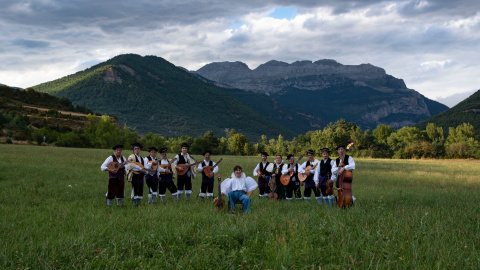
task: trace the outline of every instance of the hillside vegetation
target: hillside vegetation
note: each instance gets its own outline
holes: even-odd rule
[[[227,93],[213,86],[198,79],[194,76],[159,57],[128,54],[115,57],[105,62],[69,76],[33,87],[39,91],[46,92],[61,97],[66,97],[74,103],[111,115],[116,115],[119,121],[136,130],[145,133],[150,131],[168,137],[187,134],[196,136],[201,135],[210,130],[219,136],[225,133],[225,128],[234,129],[244,134],[251,139],[257,139],[262,133],[271,136],[281,134],[289,138],[295,136],[294,132],[271,120]]]

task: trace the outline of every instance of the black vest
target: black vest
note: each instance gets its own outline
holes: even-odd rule
[[[267,172],[266,170],[267,166],[268,168],[269,162],[267,161],[264,168],[263,166],[262,168],[263,164],[262,162],[259,163],[259,167],[262,174],[266,176],[271,176],[271,172]]]
[[[331,170],[332,168],[331,163],[331,159],[329,158],[326,160],[322,160],[320,164],[320,176],[325,177],[329,177],[331,174]]]
[[[343,162],[345,165],[349,165],[348,160],[349,160],[349,156],[347,155],[346,154]],[[340,158],[337,158],[336,161],[337,168],[339,166],[340,162]]]
[[[188,162],[187,158],[181,155],[183,154],[179,153],[178,156],[179,157],[177,163],[178,164],[187,164]]]
[[[295,164],[295,167],[294,174],[293,174],[291,179],[290,180],[294,182],[294,181],[298,181],[298,164]],[[288,168],[292,168],[292,165],[290,164],[288,164]]]

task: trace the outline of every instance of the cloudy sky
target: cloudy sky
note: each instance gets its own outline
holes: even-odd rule
[[[243,61],[252,69],[263,63],[273,59],[290,63],[299,60],[333,59],[343,64],[354,65],[368,63],[384,68],[388,74],[404,79],[408,86],[433,99],[439,99],[452,95],[480,89],[480,0],[434,0],[430,1],[404,0],[387,1],[375,0],[310,0],[304,1],[282,0],[200,0],[196,1],[180,0],[155,1],[151,0],[126,1],[118,0],[0,0],[0,83],[24,88],[71,74],[123,53],[160,56],[176,65],[195,71],[209,62],[228,61]]]

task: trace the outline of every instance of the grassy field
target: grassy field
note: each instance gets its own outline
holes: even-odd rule
[[[79,269],[100,268],[104,269],[143,268],[166,269],[347,269],[480,269],[480,161],[391,160],[357,159],[353,183],[354,194],[357,198],[355,207],[347,210],[322,207],[313,202],[271,202],[258,199],[258,191],[254,193],[251,213],[247,215],[232,215],[215,212],[212,202],[202,201],[195,197],[190,201],[173,202],[167,190],[168,201],[164,204],[147,205],[145,198],[139,208],[134,208],[128,198],[122,208],[106,206],[104,197],[107,187],[107,172],[100,172],[100,165],[113,150],[77,149],[30,146],[0,145],[0,269]],[[240,164],[250,177],[259,157],[243,157],[223,156],[224,160],[219,166],[222,177],[230,176],[234,165]],[[194,195],[199,194],[200,180],[194,181]],[[126,183],[126,194],[130,193],[131,187]],[[124,151],[125,157],[132,151]]]

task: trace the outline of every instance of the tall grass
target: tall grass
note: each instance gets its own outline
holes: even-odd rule
[[[357,200],[353,208],[345,210],[320,206],[315,203],[260,200],[254,192],[251,214],[247,215],[216,213],[212,202],[192,197],[191,201],[173,202],[167,190],[167,202],[147,206],[145,198],[140,207],[134,208],[128,198],[122,208],[105,206],[107,174],[100,171],[100,165],[112,151],[102,150],[0,145],[0,267],[25,269],[94,268],[117,269],[127,268],[242,269],[344,269],[348,268],[409,269],[478,269],[480,265],[480,161],[392,160],[356,159],[357,169],[354,174],[353,190]],[[219,166],[223,178],[229,177],[235,164],[240,164],[249,176],[260,157],[223,156],[224,160]],[[195,180],[193,196],[198,194],[201,180]],[[132,188],[126,183],[126,195]],[[126,157],[131,151],[123,151]]]

